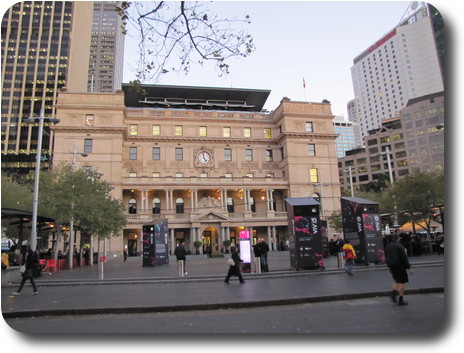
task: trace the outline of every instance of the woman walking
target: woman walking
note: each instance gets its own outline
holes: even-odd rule
[[[236,245],[231,247],[231,253],[232,251],[231,259],[234,261],[234,265],[230,265],[229,268],[227,275],[224,281],[225,284],[229,284],[229,280],[232,275],[237,276],[238,276],[240,283],[241,284],[245,283],[242,276],[240,268],[240,262],[243,262],[240,258],[239,254],[237,253],[237,249]]]
[[[34,279],[33,269],[36,263],[38,263],[37,259],[34,253],[31,248],[28,248],[26,255],[25,264],[25,270],[23,274],[22,272],[22,278],[21,282],[17,291],[12,293],[14,295],[20,295],[20,293],[26,281],[29,279],[31,283],[33,288],[33,293],[32,291],[33,296],[38,294],[36,285]]]

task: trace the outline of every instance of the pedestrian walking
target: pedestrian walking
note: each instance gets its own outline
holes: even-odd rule
[[[258,241],[258,246],[260,255],[261,271],[264,272],[269,272],[268,262],[267,257],[267,255],[269,251],[269,247],[267,243],[265,242],[263,238],[260,238]]]
[[[123,252],[123,256],[124,262],[127,261],[128,254],[126,249],[124,249]]]
[[[188,275],[187,271],[186,270],[186,257],[187,253],[184,246],[184,242],[181,242],[176,248],[174,252],[174,254],[176,257],[177,261],[183,261],[184,265],[184,275]]]
[[[229,284],[229,280],[232,275],[237,276],[238,276],[240,284],[241,284],[245,283],[241,273],[240,267],[240,263],[243,262],[240,258],[239,254],[237,252],[237,247],[232,245],[231,250],[231,258],[234,262],[234,265],[229,265],[229,267],[227,275],[224,281],[225,284]]]
[[[405,286],[408,281],[408,269],[410,274],[412,274],[411,268],[405,247],[399,242],[399,235],[394,234],[391,241],[385,249],[386,262],[394,281],[392,287],[391,298],[394,303],[398,302],[398,306],[403,306],[409,304],[404,299]],[[400,297],[397,302],[397,296]]]
[[[12,292],[13,295],[20,295],[20,293],[26,281],[29,279],[33,288],[33,292],[32,293],[33,295],[37,295],[38,293],[36,285],[34,279],[34,275],[33,270],[35,265],[38,264],[38,260],[36,254],[35,255],[31,248],[28,248],[25,259],[25,265],[24,263],[25,268],[24,272],[22,274],[22,279],[18,289],[16,292]]]
[[[354,260],[357,258],[356,253],[352,245],[351,245],[349,240],[345,240],[345,243],[342,248],[344,260],[345,260],[345,271],[348,275],[352,276],[353,275],[352,271],[354,264]]]

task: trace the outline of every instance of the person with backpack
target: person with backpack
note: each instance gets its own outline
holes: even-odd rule
[[[345,240],[345,243],[342,248],[343,256],[343,257],[345,261],[345,271],[348,275],[352,276],[353,275],[352,271],[354,264],[354,260],[357,258],[356,253],[352,245],[351,245],[349,240]]]

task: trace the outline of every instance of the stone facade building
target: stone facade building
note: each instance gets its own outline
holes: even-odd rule
[[[187,250],[194,252],[194,241],[201,241],[203,245],[211,245],[213,253],[221,252],[223,240],[230,239],[232,243],[238,243],[239,231],[245,228],[252,230],[253,240],[263,237],[274,251],[287,240],[287,218],[285,197],[316,197],[322,201],[321,211],[323,218],[340,209],[340,189],[332,119],[331,107],[328,102],[316,103],[291,101],[285,97],[276,109],[269,113],[262,110],[270,91],[259,90],[166,86],[143,86],[143,91],[136,91],[124,84],[123,90],[115,93],[74,93],[64,90],[59,94],[56,114],[61,122],[53,128],[55,136],[54,163],[71,160],[70,152],[75,147],[78,152],[86,152],[89,156],[76,158],[76,166],[91,168],[103,174],[103,178],[112,184],[114,197],[120,198],[126,208],[128,221],[120,237],[109,240],[108,252],[120,254],[126,246],[131,255],[141,251],[141,227],[157,219],[168,219],[170,234],[170,251],[180,241],[185,240]]]

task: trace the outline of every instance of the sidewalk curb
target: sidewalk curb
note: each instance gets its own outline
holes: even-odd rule
[[[4,319],[52,316],[81,315],[123,314],[159,313],[193,311],[220,310],[225,310],[262,307],[318,303],[332,301],[350,300],[377,297],[386,297],[390,296],[390,291],[372,291],[374,292],[352,293],[307,297],[242,302],[234,302],[207,304],[194,304],[170,306],[129,307],[97,308],[42,310],[38,310],[18,311],[2,313]],[[431,287],[406,290],[405,294],[409,295],[439,293],[444,293],[444,287]]]
[[[35,280],[38,287],[65,286],[100,285],[130,284],[128,285],[148,283],[198,282],[221,281],[224,279],[224,275],[212,274],[210,275],[204,275],[180,277],[151,277],[129,278],[82,279],[39,280]],[[281,270],[258,274],[256,273],[243,273],[244,278],[249,279],[278,278],[287,277],[315,276],[322,275],[330,275],[343,273],[344,269],[337,268],[335,269],[297,270]],[[355,272],[372,271],[384,271],[389,269],[385,264],[371,266],[359,266],[355,268]],[[421,262],[415,263],[413,268],[440,266],[444,266],[444,261],[431,261],[429,262]],[[17,286],[20,282],[20,279],[2,285],[2,288],[9,288]]]

